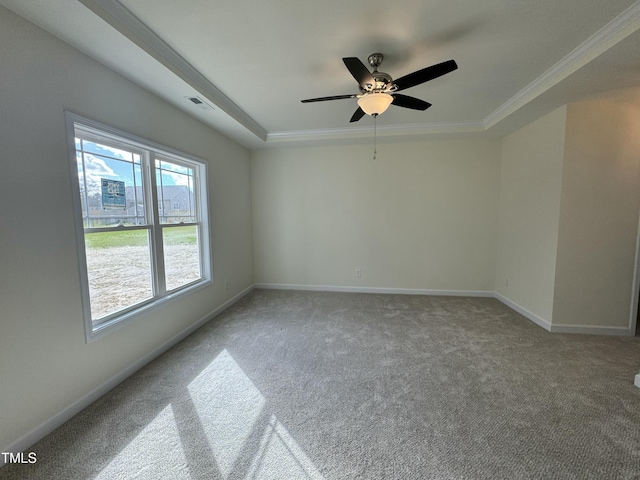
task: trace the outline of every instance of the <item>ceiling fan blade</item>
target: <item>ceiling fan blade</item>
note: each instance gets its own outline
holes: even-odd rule
[[[411,109],[424,111],[432,105],[427,102],[417,98],[405,95],[399,94],[392,94],[393,98],[392,104],[397,106]]]
[[[396,91],[400,91],[429,81],[456,70],[458,67],[454,60],[448,60],[448,61],[437,64],[412,73],[395,80],[394,83],[397,87]]]
[[[356,122],[360,120],[365,114],[365,113],[359,106],[358,108],[353,115],[350,120],[350,123]]]
[[[363,63],[356,57],[347,57],[342,59],[345,65],[357,82],[362,86],[370,85],[375,87],[375,81],[373,77],[369,71]]]
[[[356,97],[355,93],[350,95],[341,95],[335,96],[321,97],[309,99],[302,100],[301,102],[304,103],[308,103],[325,101],[343,99],[347,99],[354,98]]]

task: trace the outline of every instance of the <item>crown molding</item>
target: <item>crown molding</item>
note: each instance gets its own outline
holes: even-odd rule
[[[485,128],[483,122],[442,122],[438,123],[378,126],[376,130],[377,137],[419,136],[423,135],[468,133],[484,132]],[[325,140],[370,138],[374,127],[357,127],[290,131],[270,132],[267,136],[267,144]]]
[[[192,87],[209,101],[263,141],[267,141],[267,131],[223,93],[212,83],[117,0],[78,0],[106,22]]]
[[[578,70],[640,28],[640,1],[637,1],[573,50],[549,69],[508,100],[483,120],[484,128],[488,129],[504,119]]]

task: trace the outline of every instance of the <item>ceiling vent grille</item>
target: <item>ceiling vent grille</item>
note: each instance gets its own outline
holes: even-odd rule
[[[205,100],[198,96],[186,96],[188,97],[184,97],[191,102],[198,108],[202,110],[214,110],[213,106],[206,102]]]

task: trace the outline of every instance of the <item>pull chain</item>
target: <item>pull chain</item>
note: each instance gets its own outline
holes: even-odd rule
[[[377,115],[374,115],[374,149],[373,160],[376,160],[377,151],[376,147],[377,143]]]

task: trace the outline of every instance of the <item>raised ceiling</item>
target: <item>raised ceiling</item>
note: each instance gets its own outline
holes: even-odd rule
[[[366,62],[367,55],[379,51],[386,57],[380,69],[397,78],[418,69],[453,58],[460,67],[455,72],[403,92],[434,104],[424,112],[392,107],[377,119],[378,135],[389,140],[437,135],[502,135],[563,104],[610,89],[640,84],[640,2],[625,0],[487,0],[480,2],[456,2],[441,0],[351,1],[249,0],[0,0],[1,4],[248,147],[254,148],[298,142],[354,141],[370,135],[374,120],[368,116],[353,125],[348,122],[357,106],[355,99],[307,104],[299,102],[304,98],[358,93],[357,85],[343,64],[342,57],[355,56]],[[214,108],[196,107],[188,98],[196,95]]]

